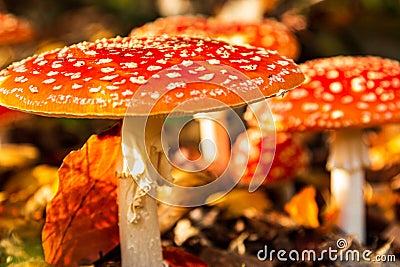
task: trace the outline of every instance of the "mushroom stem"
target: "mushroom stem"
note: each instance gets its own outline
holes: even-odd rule
[[[227,111],[220,111],[216,112],[199,113],[194,116],[199,119],[199,124],[201,141],[200,145],[201,151],[205,161],[209,164],[208,170],[213,173],[219,176],[225,171],[228,165],[230,158],[230,143],[229,136],[225,128],[226,126],[226,119]]]
[[[156,195],[157,185],[155,179],[150,179],[154,174],[150,165],[153,164],[154,168],[164,177],[170,177],[170,168],[162,149],[160,136],[163,122],[163,119],[151,117],[147,118],[146,130],[142,127],[146,122],[146,118],[137,117],[135,118],[130,118],[129,123],[125,119],[124,135],[123,144],[125,151],[125,156],[122,173],[124,174],[119,184],[119,215],[120,239],[122,266],[130,267],[149,266],[162,266],[162,254],[159,225],[158,220],[156,199],[152,197]],[[143,148],[143,139],[145,144]]]
[[[147,194],[142,197],[140,211],[137,211],[138,207],[132,207],[133,196],[135,195],[138,189],[136,182],[129,178],[125,179],[120,179],[119,194],[119,215],[120,241],[122,265],[120,266],[162,266],[162,260],[160,234],[158,221],[156,200]],[[140,213],[140,217],[135,221],[129,221],[133,218],[131,216],[132,210],[130,209],[136,209],[135,212]]]
[[[228,1],[222,8],[217,17],[228,21],[236,20],[237,21],[257,21],[262,19],[265,9],[264,7],[265,5],[264,1],[260,0],[237,0],[235,1]]]
[[[363,189],[364,187],[364,168],[369,167],[368,148],[363,139],[363,130],[355,129],[338,130],[333,134],[330,146],[330,152],[327,164],[327,169],[331,171],[331,192],[333,200],[339,207],[339,212],[337,225],[347,233],[356,234],[361,242],[365,242],[366,229],[365,228],[365,209]]]

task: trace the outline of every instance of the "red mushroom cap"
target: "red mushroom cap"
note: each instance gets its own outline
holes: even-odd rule
[[[31,25],[26,21],[22,19],[18,18],[11,14],[0,13],[0,45],[6,45],[24,42],[32,39],[34,35],[34,31]]]
[[[166,34],[174,36],[180,35],[197,36],[216,38],[238,45],[242,45],[246,44],[271,50],[276,50],[281,55],[294,59],[298,58],[300,51],[300,47],[295,36],[286,25],[273,19],[265,19],[259,22],[236,22],[226,21],[215,18],[207,18],[200,16],[172,16],[170,17],[160,18],[153,22],[148,23],[131,31],[130,36],[137,37]]]
[[[152,22],[149,22],[143,25],[132,30],[129,36],[139,38],[149,36],[156,36],[164,34],[167,34],[171,36],[187,35],[197,37],[207,37],[206,33],[208,29],[207,18],[200,15],[180,15],[176,16],[171,16],[167,17],[159,18]]]
[[[211,106],[201,100],[211,98],[230,106],[238,106],[246,103],[238,93],[246,94],[253,101],[277,94],[297,86],[303,81],[304,76],[293,61],[261,48],[250,48],[230,45],[224,42],[209,39],[160,36],[135,39],[127,37],[99,40],[95,42],[85,42],[37,55],[13,64],[0,72],[0,104],[12,108],[48,116],[80,117],[121,118],[127,115],[145,115],[140,108],[158,100],[157,104],[150,115],[160,115],[169,113],[181,103],[189,99],[195,100],[188,113],[217,110],[226,107],[222,104]],[[233,68],[238,75],[245,75],[253,83],[240,84],[241,79],[223,69],[227,66]],[[145,86],[149,79],[168,83],[161,95],[159,88],[152,88],[159,85],[155,82],[149,86]],[[200,61],[212,66],[221,66],[218,71],[209,70],[195,64]],[[180,79],[184,74],[199,81],[187,84]],[[227,88],[230,82],[237,86],[232,90]],[[129,108],[130,113],[126,115],[127,107],[132,105],[136,108]],[[175,68],[179,63],[186,68]],[[144,89],[139,94],[135,94],[138,89]],[[135,102],[131,103],[133,95]],[[238,82],[231,82],[237,78]]]
[[[239,184],[249,185],[253,178],[260,180],[266,177],[263,183],[265,185],[281,181],[292,179],[307,168],[309,161],[308,153],[306,148],[302,146],[299,142],[289,136],[288,134],[280,133],[276,135],[276,147],[275,152],[269,148],[261,145],[264,142],[269,142],[269,135],[263,137],[259,128],[251,127],[246,132],[239,135],[236,140],[232,150],[233,158],[233,173],[239,173],[245,170]],[[240,159],[247,158],[247,154],[249,158],[247,166],[243,166],[244,161]],[[249,143],[247,143],[247,136],[249,136]]]
[[[299,66],[306,75],[306,82],[295,90],[287,94],[282,98],[278,98],[267,100],[274,116],[277,131],[295,131],[335,129],[349,127],[368,127],[390,122],[396,122],[400,120],[400,65],[398,61],[370,56],[359,56],[355,57],[347,56],[334,57],[311,60]]]

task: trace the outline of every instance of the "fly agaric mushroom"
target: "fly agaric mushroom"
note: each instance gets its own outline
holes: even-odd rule
[[[93,42],[84,42],[37,55],[13,64],[6,69],[0,72],[0,103],[6,106],[40,115],[60,117],[124,119],[124,126],[133,131],[122,136],[124,140],[133,141],[133,146],[123,148],[124,158],[129,171],[121,176],[119,186],[119,219],[122,261],[123,266],[162,266],[162,260],[155,199],[146,193],[154,193],[155,187],[152,169],[168,177],[169,168],[159,138],[164,118],[182,103],[192,99],[194,102],[185,110],[181,110],[179,114],[193,114],[197,112],[218,110],[227,106],[244,106],[246,97],[249,101],[255,101],[284,92],[297,86],[303,81],[304,77],[292,60],[284,58],[275,53],[259,48],[249,48],[230,45],[224,42],[209,39],[160,36],[146,38],[122,38],[104,39]],[[196,83],[183,83],[179,70],[198,79]],[[227,66],[234,69],[236,73],[246,75],[253,84],[232,75],[226,70]],[[203,101],[209,98],[219,101],[219,105],[209,106]],[[198,65],[198,61],[207,62],[211,70]],[[158,89],[150,81],[161,81]],[[215,83],[217,75],[225,84]],[[166,88],[162,88],[162,82],[166,82]],[[221,67],[220,71],[214,71],[217,66]],[[226,89],[231,81],[233,86]],[[146,126],[145,133],[140,130]],[[133,152],[127,156],[127,150]],[[133,179],[124,179],[125,175]]]
[[[400,104],[400,65],[398,61],[371,56],[339,56],[335,57],[312,60],[300,65],[307,78],[305,83],[282,99],[275,99],[267,100],[274,116],[277,131],[316,131],[333,130],[330,146],[330,153],[328,158],[327,167],[331,172],[331,190],[334,202],[339,205],[340,211],[338,219],[338,226],[348,233],[356,233],[361,241],[365,241],[365,210],[363,198],[364,174],[364,168],[369,167],[368,148],[363,139],[362,128],[379,125],[400,120],[400,114],[397,110]]]
[[[31,25],[26,21],[22,19],[18,18],[11,14],[4,13],[0,13],[0,45],[7,45],[19,43],[31,40],[34,35],[34,31]]]
[[[265,19],[258,22],[238,22],[226,21],[215,18],[207,18],[199,16],[172,16],[158,19],[154,21],[132,30],[130,34],[131,37],[158,36],[156,35],[166,34],[174,36],[197,36],[215,38],[234,44],[241,45],[250,45],[278,51],[281,55],[296,59],[299,55],[300,48],[295,36],[284,24],[272,19]],[[213,112],[206,115],[202,114],[194,115],[199,121],[202,140],[210,140],[213,142],[202,142],[201,146],[204,158],[206,159],[215,158],[214,162],[209,166],[208,170],[220,176],[225,169],[229,161],[229,151],[230,143],[225,129],[227,125],[225,112]]]

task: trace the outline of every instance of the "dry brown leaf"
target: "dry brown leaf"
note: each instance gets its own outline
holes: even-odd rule
[[[309,186],[304,188],[297,194],[285,205],[284,209],[298,224],[307,228],[315,228],[319,226],[318,215],[318,206],[315,200],[316,192],[315,188]]]
[[[92,135],[80,150],[71,152],[65,159],[59,170],[59,189],[56,195],[48,205],[47,210],[46,222],[42,233],[43,245],[46,262],[56,266],[76,266],[81,263],[92,262],[99,258],[100,253],[106,253],[119,244],[117,194],[117,179],[115,175],[116,164],[118,160],[121,140],[120,135],[120,126],[118,125],[99,135]]]

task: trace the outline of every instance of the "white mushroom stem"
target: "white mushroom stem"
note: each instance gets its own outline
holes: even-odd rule
[[[123,178],[119,179],[119,189],[118,193],[120,240],[122,266],[128,267],[151,266],[162,266],[162,254],[159,225],[158,220],[156,199],[150,196],[149,193],[155,196],[157,185],[155,179],[151,179],[155,175],[150,166],[151,162],[162,177],[170,178],[170,166],[162,150],[160,138],[160,134],[162,127],[163,119],[150,117],[147,120],[146,132],[142,126],[146,123],[146,118],[138,117],[129,119],[129,125],[124,125],[124,133],[123,144],[125,153],[124,163],[122,169]],[[143,147],[143,140],[145,140],[145,147]],[[125,146],[129,143],[129,147]]]
[[[366,230],[365,206],[363,189],[365,181],[364,177],[365,175],[364,168],[369,167],[368,148],[363,139],[363,134],[362,130],[356,129],[337,130],[333,135],[330,146],[330,152],[327,164],[327,168],[331,173],[331,191],[334,203],[338,204],[339,213],[337,225],[348,234],[356,234],[361,242],[365,242]]]
[[[198,113],[194,117],[198,119],[199,123],[201,141],[200,146],[203,158],[205,162],[210,163],[208,170],[219,176],[225,171],[228,165],[230,158],[230,142],[228,133],[226,129],[227,125],[226,121],[227,111],[217,111],[219,112]]]
[[[175,16],[184,14],[193,13],[194,9],[192,4],[190,1],[186,0],[158,0],[156,1],[158,9],[158,10],[160,14],[161,15],[165,17],[170,16]]]
[[[265,10],[263,0],[230,0],[223,6],[217,17],[224,20],[229,21],[244,21],[248,22],[262,20]]]

